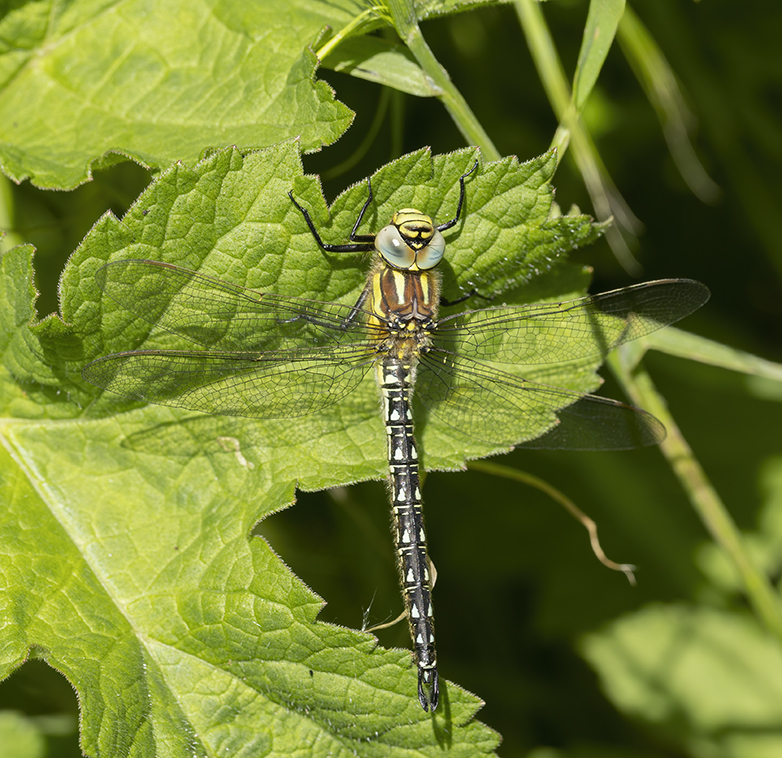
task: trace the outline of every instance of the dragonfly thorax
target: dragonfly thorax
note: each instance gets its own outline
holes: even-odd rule
[[[445,248],[445,241],[440,231],[434,226],[431,217],[415,209],[406,208],[395,213],[390,224],[377,233],[374,244],[375,248],[386,263],[396,269],[411,270],[426,270],[434,268],[442,259]]]
[[[403,329],[412,330],[421,327],[427,327],[436,319],[439,302],[439,272],[435,271],[401,270],[385,265],[383,261],[377,260],[369,276],[367,286],[367,310],[377,318],[378,322],[393,332]]]
[[[433,321],[422,322],[409,320],[409,321],[395,319],[385,324],[387,331],[385,338],[377,343],[376,350],[377,354],[385,354],[401,361],[406,365],[414,370],[421,354],[429,352],[432,347],[431,329],[433,325]]]

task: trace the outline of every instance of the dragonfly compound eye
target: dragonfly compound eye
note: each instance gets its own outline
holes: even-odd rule
[[[427,245],[418,251],[416,262],[419,269],[426,270],[433,268],[438,264],[444,255],[445,247],[445,241],[440,231],[434,230],[432,237]]]
[[[375,238],[375,247],[385,262],[396,269],[410,269],[416,261],[416,253],[403,239],[397,227],[392,224],[382,228]]]

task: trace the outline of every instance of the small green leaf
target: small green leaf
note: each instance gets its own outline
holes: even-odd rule
[[[432,18],[436,18],[455,13],[468,11],[477,9],[483,6],[492,5],[503,3],[510,3],[512,0],[491,0],[414,0],[413,4],[417,18],[421,20]]]
[[[79,413],[73,404],[63,402],[62,392],[74,388],[65,373],[64,365],[58,361],[55,353],[48,353],[45,340],[41,340],[31,327],[35,317],[35,300],[37,293],[33,285],[32,246],[23,245],[6,252],[0,259],[0,351],[2,366],[0,373],[0,411],[9,418],[62,418]],[[49,333],[57,338],[58,351],[65,351],[72,340],[68,328],[57,318],[49,318]],[[76,352],[80,355],[80,347],[77,343]]]
[[[351,37],[342,42],[323,59],[323,67],[378,83],[418,97],[431,97],[440,95],[441,91],[425,75],[407,48],[376,37]]]
[[[673,327],[657,333],[651,334],[643,340],[646,347],[670,354],[753,376],[782,383],[782,365],[697,335]]]
[[[617,32],[618,26],[625,9],[625,0],[591,0],[574,79],[573,97],[577,112],[582,110],[598,78]]]

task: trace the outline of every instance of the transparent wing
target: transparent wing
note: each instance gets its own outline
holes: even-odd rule
[[[572,362],[607,353],[619,345],[671,324],[690,314],[708,300],[709,290],[701,283],[685,279],[655,281],[563,303],[480,309],[442,319],[435,327],[435,343],[445,351],[467,357],[503,364],[515,364],[529,366]]]
[[[250,352],[273,349],[310,348],[314,346],[377,339],[376,335],[364,312],[344,305],[260,293],[169,264],[145,260],[124,260],[106,264],[97,271],[96,280],[106,295],[125,309],[137,315],[152,325],[176,334],[208,350]]]
[[[496,370],[465,357],[436,350],[423,355],[416,384],[416,394],[420,401],[439,421],[473,437],[493,444],[552,449],[627,449],[659,443],[665,436],[664,426],[655,418],[642,410],[609,399],[530,382]]]
[[[372,365],[374,352],[364,347],[344,346],[317,350],[279,351],[252,354],[209,351],[159,351],[145,350],[113,354],[97,360],[84,367],[83,376],[87,381],[118,395],[147,402],[215,414],[261,418],[287,418],[307,415],[333,404],[356,387]]]

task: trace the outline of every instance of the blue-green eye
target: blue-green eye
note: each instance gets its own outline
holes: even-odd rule
[[[424,270],[431,269],[438,265],[444,254],[445,248],[445,241],[442,234],[435,229],[432,237],[428,244],[419,250],[417,255],[416,262],[419,269]]]
[[[416,257],[415,251],[408,246],[401,236],[396,226],[392,225],[388,225],[379,231],[375,238],[375,247],[378,252],[387,263],[395,268],[402,269],[408,269],[415,263]]]

